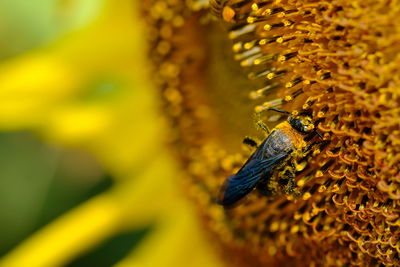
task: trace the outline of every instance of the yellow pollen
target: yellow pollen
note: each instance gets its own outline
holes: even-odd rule
[[[285,20],[284,22],[284,26],[289,26],[293,24],[289,21]]]
[[[272,223],[270,227],[270,231],[272,232],[276,232],[279,228],[279,222],[276,221]]]
[[[287,102],[289,102],[293,100],[293,97],[289,95],[285,96],[284,100]]]
[[[254,45],[254,43],[252,42],[248,42],[244,44],[244,48],[247,50],[253,47]]]
[[[290,232],[293,234],[298,232],[300,228],[298,225],[294,225],[293,228],[292,226]]]
[[[228,22],[232,21],[235,15],[235,11],[230,7],[229,6],[225,6],[223,9],[222,14],[223,19]]]
[[[257,113],[261,113],[264,109],[262,106],[256,106],[255,109],[256,114]]]
[[[272,26],[268,24],[264,25],[263,29],[264,27],[264,30],[269,31],[271,30]]]
[[[242,46],[241,43],[235,43],[232,48],[234,52],[239,52]]]
[[[307,200],[311,198],[311,194],[308,192],[307,192],[303,195],[302,199],[305,200]]]
[[[286,57],[282,55],[280,56],[279,56],[277,60],[279,61],[277,62],[284,62],[286,59]]]
[[[248,17],[247,20],[248,23],[251,24],[256,20],[255,17]]]
[[[326,186],[323,185],[319,187],[318,192],[321,193],[325,191],[326,191]]]
[[[252,99],[256,99],[260,96],[257,92],[253,91],[249,93],[249,98]]]
[[[296,171],[301,171],[306,167],[307,163],[308,162],[304,161],[301,163],[296,165]]]

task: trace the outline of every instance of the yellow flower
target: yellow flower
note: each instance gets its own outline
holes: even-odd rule
[[[6,256],[1,264],[7,266],[50,266],[64,264],[103,240],[122,231],[156,223],[159,227],[130,255],[117,265],[208,266],[221,264],[211,251],[221,250],[225,262],[241,266],[272,265],[340,266],[345,265],[399,265],[400,246],[398,209],[400,196],[399,177],[399,50],[398,17],[400,8],[396,1],[350,1],[278,0],[274,1],[214,0],[207,1],[145,0],[140,5],[148,39],[149,65],[138,26],[132,24],[128,1],[108,1],[102,16],[88,28],[65,37],[57,44],[4,64],[0,85],[4,90],[0,111],[0,125],[5,129],[31,129],[49,141],[82,148],[93,153],[118,181],[114,188],[79,207],[36,234]],[[260,142],[266,137],[253,126],[266,122],[272,126],[285,118],[270,115],[269,108],[283,108],[295,116],[300,114],[310,116],[317,131],[301,140],[303,149],[293,153],[270,173],[263,189],[273,197],[252,192],[243,204],[231,210],[224,210],[216,201],[223,181],[242,167],[254,149],[241,146],[240,141],[248,134]],[[215,247],[203,240],[193,211],[179,194],[181,187],[195,202],[210,236],[218,241]],[[152,69],[151,82],[158,87],[164,99],[163,112],[169,120],[160,119],[156,113],[155,94],[147,78],[147,63]],[[165,139],[169,141],[180,164],[177,168],[162,144]]]
[[[241,261],[241,265],[264,264],[298,264],[318,266],[400,264],[399,222],[399,137],[399,48],[398,19],[400,7],[396,1],[277,1],[211,0],[211,11],[227,29],[226,34],[213,23],[207,23],[208,15],[202,8],[201,1],[186,2],[149,0],[144,3],[148,21],[153,36],[151,53],[154,64],[158,66],[155,76],[164,93],[167,110],[177,138],[174,146],[182,162],[195,199],[201,204],[203,215],[208,218],[208,227],[220,238],[227,254]],[[322,134],[323,144],[319,143],[317,135],[308,139],[311,149],[289,158],[285,167],[276,169],[271,175],[267,190],[274,193],[274,199],[252,192],[244,204],[225,213],[216,203],[221,184],[245,163],[251,152],[238,146],[245,135],[254,135],[252,113],[248,106],[253,106],[255,114],[264,121],[279,120],[268,112],[269,108],[284,108],[294,114],[312,115],[316,128]],[[286,169],[295,173],[294,182],[301,197],[297,197],[279,186]],[[229,58],[235,58],[253,84],[246,83]],[[183,16],[184,23],[174,24],[175,20],[181,21]],[[230,38],[231,45],[222,36]],[[250,105],[247,96],[254,100]],[[234,54],[230,56],[230,46]]]

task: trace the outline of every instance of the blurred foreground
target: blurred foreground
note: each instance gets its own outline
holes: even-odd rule
[[[166,129],[158,111],[157,96],[148,76],[145,42],[137,12],[136,1],[126,0],[69,0],[62,1],[48,0],[16,1],[8,0],[0,3],[2,22],[0,48],[0,185],[0,249],[2,257],[0,266],[168,266],[221,266],[204,237],[192,208],[182,195],[177,181],[178,171],[163,145]]]

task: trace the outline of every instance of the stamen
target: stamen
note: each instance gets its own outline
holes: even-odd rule
[[[273,90],[278,88],[281,86],[278,84],[271,84],[273,85],[268,85],[255,91],[251,91],[249,95],[251,99],[257,99],[263,96],[264,96],[269,93]]]
[[[287,83],[286,83],[285,87],[288,88],[290,88],[295,86],[304,80],[303,79],[302,77],[296,77],[295,79]]]
[[[276,14],[280,12],[282,12],[285,10],[281,7],[278,7],[274,8],[269,8],[265,10],[262,14],[265,16],[266,15],[272,15]]]
[[[267,77],[265,76],[274,71],[275,71],[275,68],[273,68],[271,69],[259,72],[251,72],[248,74],[248,78],[252,80],[259,78]]]
[[[282,105],[283,101],[283,99],[282,99],[278,98],[280,99],[276,99],[269,101],[265,102],[261,105],[260,106],[256,106],[255,111],[256,113],[260,113],[261,112],[269,109],[270,108],[280,107]]]
[[[275,78],[286,73],[288,71],[284,70],[277,70],[279,71],[269,73],[268,75],[267,73],[267,79],[271,79],[270,80]]]
[[[274,37],[261,39],[259,42],[259,45],[264,45],[276,42],[277,40],[277,39],[281,38],[281,36],[278,36]]]
[[[321,80],[323,80],[331,78],[331,73],[329,72],[322,74],[320,77]]]
[[[295,52],[290,52],[292,53],[288,53],[284,55],[278,57],[278,62],[282,62],[281,63],[286,61],[294,57],[299,53]]]
[[[259,60],[264,56],[260,53],[258,53],[253,56],[251,56],[244,60],[240,62],[240,65],[243,67],[251,66],[252,65],[256,65],[260,63],[256,63],[254,62],[258,59]]]
[[[255,30],[256,26],[255,24],[248,24],[243,27],[236,30],[230,31],[229,34],[229,38],[231,39],[235,39],[245,34],[247,34],[253,32]]]
[[[260,47],[256,46],[258,47],[253,47],[252,49],[245,51],[241,53],[236,54],[235,57],[236,60],[241,60],[250,56],[252,56],[256,54],[260,53],[261,50]]]

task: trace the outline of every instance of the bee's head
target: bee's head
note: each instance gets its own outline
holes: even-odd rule
[[[296,130],[301,133],[303,134],[307,134],[314,130],[314,125],[312,121],[311,117],[307,116],[289,116],[288,119],[289,124]]]

